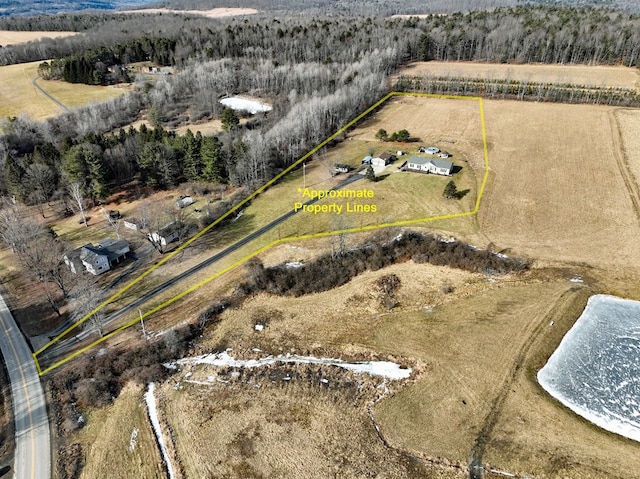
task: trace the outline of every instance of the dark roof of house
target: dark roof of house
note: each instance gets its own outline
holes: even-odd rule
[[[180,229],[180,228],[184,225],[180,222],[173,221],[161,227],[156,231],[159,236],[166,237],[172,234]]]
[[[112,238],[107,238],[95,247],[90,243],[83,246],[80,250],[80,259],[91,262],[101,256],[106,256],[109,261],[114,260],[122,256],[121,251],[125,249],[128,251],[129,245],[126,240],[116,240]]]
[[[387,160],[391,158],[393,156],[392,153],[388,152],[383,152],[382,154],[378,155],[378,158],[385,160]]]

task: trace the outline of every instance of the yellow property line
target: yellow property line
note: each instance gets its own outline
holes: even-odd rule
[[[121,331],[130,327],[170,305],[206,284],[264,251],[280,244],[307,239],[325,237],[340,234],[344,234],[368,231],[379,229],[476,215],[478,211],[489,173],[488,153],[483,105],[481,97],[468,97],[462,96],[404,92],[391,92],[356,117],[257,190],[239,203],[146,271],[137,278],[128,283],[121,289],[37,351],[33,355],[39,374],[43,375],[60,366],[97,345],[105,341]],[[67,357],[42,370],[39,363],[37,356],[54,344],[71,331],[86,321],[95,313],[116,299],[159,267],[164,264],[227,217],[268,188],[323,147],[393,96],[408,96],[445,99],[467,100],[479,102],[485,170],[474,208],[472,211],[372,225],[342,229],[333,231],[314,233],[279,239],[268,244],[166,301],[143,314],[141,318],[137,317],[90,344],[76,351]]]

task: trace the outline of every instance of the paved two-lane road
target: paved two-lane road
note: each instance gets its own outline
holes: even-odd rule
[[[16,442],[14,464],[14,479],[51,479],[50,434],[47,412],[43,391],[32,355],[24,337],[18,328],[13,317],[4,300],[0,294],[0,349],[5,361],[11,385],[15,427]]]

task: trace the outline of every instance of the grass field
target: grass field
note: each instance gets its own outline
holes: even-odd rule
[[[89,444],[84,452],[86,463],[80,478],[121,478],[125,477],[154,478],[162,477],[164,473],[161,466],[161,459],[148,418],[143,398],[143,389],[140,385],[128,384],[113,405],[92,412],[87,419],[87,426],[80,431],[75,439],[84,444]],[[132,434],[136,439],[133,445]]]
[[[0,117],[16,116],[23,114],[37,120],[45,119],[60,113],[60,107],[47,98],[33,86],[32,80],[37,77],[37,68],[41,61],[14,65],[0,66]],[[46,81],[39,78],[38,85],[68,107],[80,106],[91,102],[109,99],[126,93],[126,88],[95,86],[68,83],[61,81]]]
[[[634,239],[640,236],[638,213],[631,198],[637,197],[637,184],[625,181],[626,167],[622,161],[613,108],[599,106],[523,103],[503,101],[487,101],[485,108],[490,147],[491,180],[479,213],[482,233],[496,243],[542,260],[579,263],[608,268],[637,265],[640,258]]]
[[[599,87],[615,87],[637,89],[640,85],[640,74],[636,68],[617,66],[558,65],[528,64],[501,64],[462,62],[451,62],[432,61],[412,63],[400,71],[399,75],[420,76],[424,75],[511,80],[550,83],[585,85]]]
[[[0,30],[0,45],[5,47],[11,45],[20,44],[44,38],[59,38],[77,35],[77,32],[51,31],[14,31]]]

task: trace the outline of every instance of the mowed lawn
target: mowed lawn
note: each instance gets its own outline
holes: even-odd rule
[[[59,113],[63,110],[34,87],[32,80],[37,77],[38,62],[34,62],[4,66],[0,66],[0,117],[4,118],[23,114],[37,120],[46,119]],[[39,78],[38,85],[59,101],[68,107],[80,106],[91,102],[104,100],[118,96],[127,92],[127,88],[95,86],[68,83],[61,81],[46,81]]]
[[[482,232],[496,244],[543,260],[581,262],[596,266],[610,267],[638,265],[640,257],[636,243],[640,233],[639,219],[630,197],[637,188],[634,180],[627,184],[623,175],[627,167],[623,159],[623,144],[619,141],[614,108],[601,106],[495,101],[485,101],[485,109],[490,151],[491,179],[480,208],[479,219]]]

